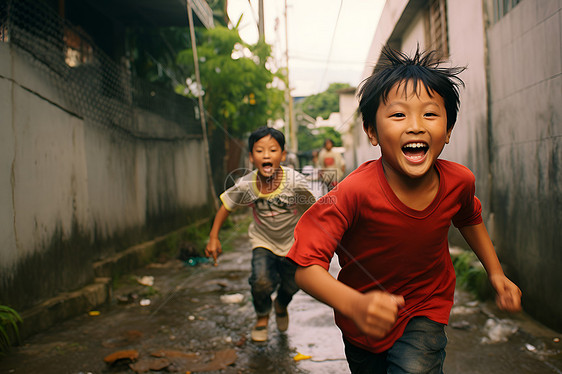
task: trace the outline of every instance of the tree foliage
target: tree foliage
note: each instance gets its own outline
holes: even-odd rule
[[[314,128],[311,122],[315,120],[318,116],[326,119],[334,112],[339,112],[339,96],[338,91],[350,87],[348,83],[332,83],[326,91],[306,97],[301,101],[295,104],[295,110],[298,128],[297,133],[299,148],[301,152],[306,152],[321,149],[325,139],[329,138],[333,140],[335,146],[342,146],[341,134],[334,129],[329,127]]]
[[[306,153],[315,150],[320,150],[323,146],[325,139],[330,139],[334,142],[334,146],[342,146],[341,134],[331,127],[322,127],[315,129],[311,129],[306,126],[299,126],[297,134],[299,149],[300,153]]]
[[[198,29],[197,49],[202,87],[195,87],[195,75],[192,49],[183,50],[178,54],[177,63],[190,77],[185,84],[181,84],[176,87],[176,92],[195,97],[203,90],[205,109],[211,114],[210,123],[215,123],[226,129],[232,135],[238,138],[244,137],[246,133],[260,126],[266,125],[269,119],[281,118],[284,98],[282,91],[271,86],[276,75],[266,68],[266,64],[271,54],[270,46],[263,42],[259,42],[255,45],[248,45],[241,40],[237,30],[219,26],[212,29]]]
[[[318,94],[308,96],[297,104],[297,111],[301,111],[314,119],[319,116],[326,120],[332,112],[339,112],[339,95],[337,91],[342,89],[352,87],[346,83],[331,83],[327,90]]]

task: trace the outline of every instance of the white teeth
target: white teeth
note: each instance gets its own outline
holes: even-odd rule
[[[426,147],[425,143],[409,143],[405,145],[404,144],[404,148],[422,148]]]

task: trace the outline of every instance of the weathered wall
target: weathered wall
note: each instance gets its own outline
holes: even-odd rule
[[[176,125],[148,112],[135,109],[135,123],[147,136],[139,137],[79,117],[68,110],[39,69],[21,56],[8,44],[0,42],[0,192],[0,302],[21,310],[59,292],[78,288],[93,280],[92,262],[159,233],[170,231],[196,219],[195,215],[209,209],[203,144],[200,138],[185,133]]]
[[[542,1],[524,0],[496,23],[490,25],[487,32],[489,56],[491,107],[491,169],[493,181],[492,197],[497,249],[504,262],[508,264],[524,293],[524,307],[530,314],[562,331],[562,273],[560,269],[562,262],[562,164],[562,13],[560,1]]]

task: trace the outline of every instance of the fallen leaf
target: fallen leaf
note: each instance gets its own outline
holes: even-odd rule
[[[150,355],[154,357],[175,357],[194,358],[198,358],[200,355],[197,353],[186,352],[174,350],[159,350],[161,351],[156,351],[151,353]]]
[[[129,367],[134,371],[138,373],[147,372],[151,370],[155,371],[159,371],[170,366],[170,361],[165,358],[145,358],[147,359],[142,359],[135,363],[130,364]]]
[[[113,353],[109,355],[104,358],[104,361],[109,364],[113,364],[117,361],[122,360],[129,360],[134,361],[139,358],[139,354],[137,350],[121,350],[123,351],[118,351]]]
[[[236,361],[237,357],[237,352],[233,349],[224,349],[226,350],[216,351],[212,360],[208,362],[195,362],[185,367],[185,370],[193,372],[216,371],[223,369],[232,364]]]

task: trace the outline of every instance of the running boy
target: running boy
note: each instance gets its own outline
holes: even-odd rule
[[[252,272],[249,279],[257,321],[251,332],[251,338],[255,341],[266,341],[268,333],[267,329],[269,317],[273,305],[275,312],[278,331],[286,331],[289,323],[287,308],[293,296],[299,289],[294,280],[296,265],[285,258],[294,241],[293,233],[296,224],[302,214],[315,200],[303,175],[290,168],[285,168],[280,165],[286,156],[284,135],[280,131],[267,127],[260,127],[249,136],[249,158],[256,169],[238,180],[234,185],[219,196],[223,204],[216,215],[205,251],[207,256],[212,256],[216,260],[221,251],[221,245],[218,235],[222,225],[232,211],[240,207],[247,206],[252,207],[254,220],[249,227],[249,235],[252,247]],[[276,290],[278,294],[273,304],[271,296]]]
[[[447,338],[444,331],[453,303],[455,275],[448,249],[448,233],[451,222],[455,225],[484,265],[492,285],[497,293],[497,305],[505,311],[520,311],[521,290],[504,275],[481,216],[481,204],[475,196],[474,176],[466,167],[437,158],[449,141],[456,119],[459,102],[458,86],[464,83],[457,77],[463,68],[442,68],[432,52],[424,53],[416,52],[413,58],[386,48],[382,53],[387,60],[372,76],[365,80],[359,92],[360,106],[364,128],[373,146],[380,145],[382,155],[380,159],[364,163],[304,214],[295,230],[295,243],[287,256],[299,265],[296,275],[297,284],[306,292],[334,308],[336,322],[343,334],[346,355],[351,373],[442,373]],[[338,253],[341,270],[336,281],[327,271],[333,253]]]

